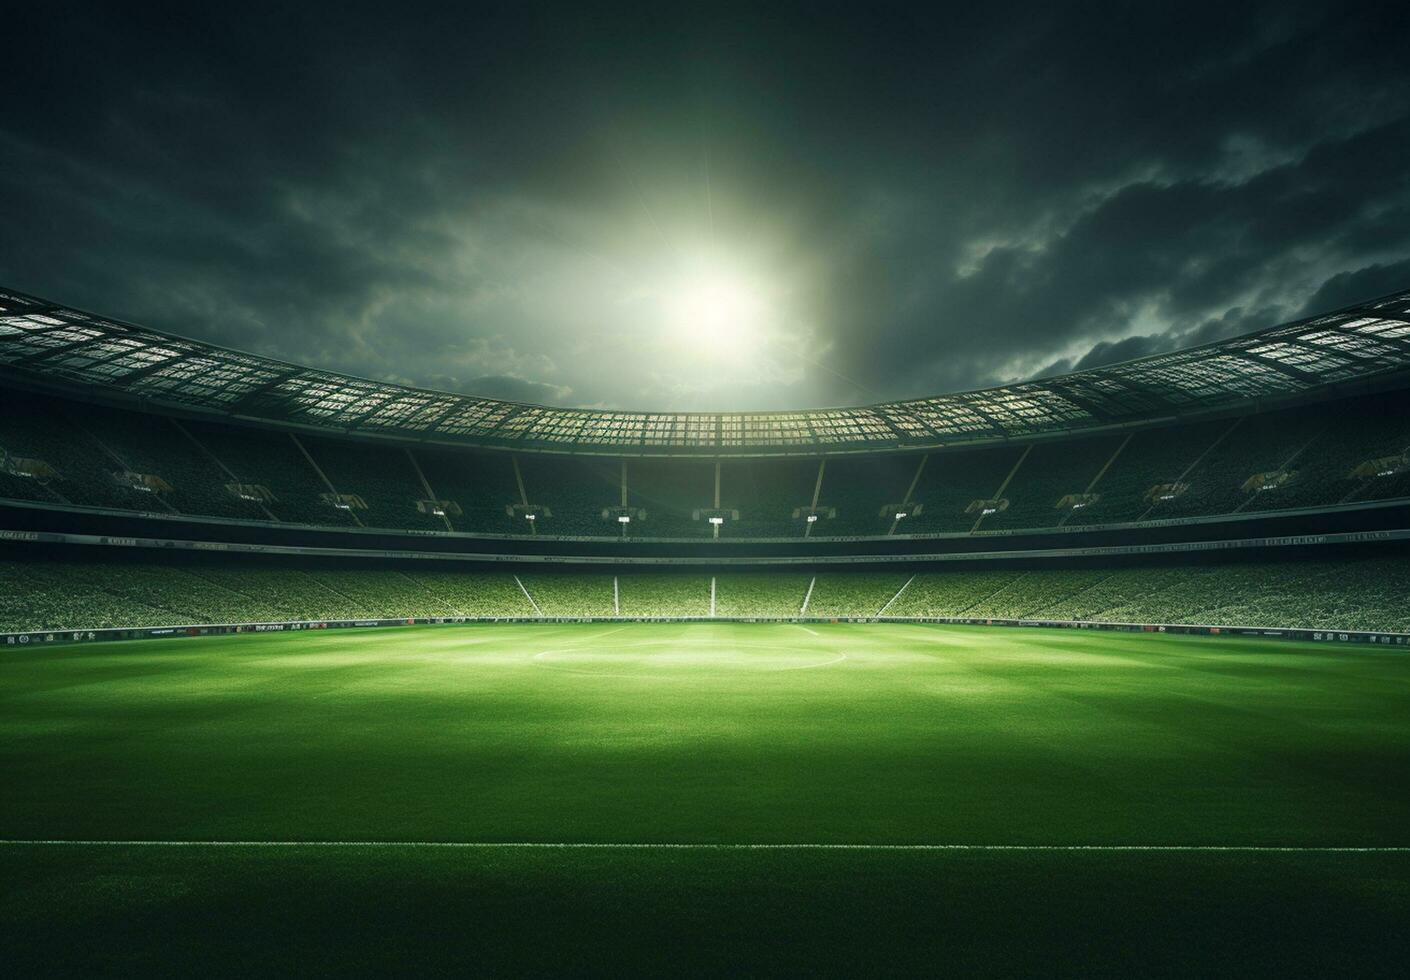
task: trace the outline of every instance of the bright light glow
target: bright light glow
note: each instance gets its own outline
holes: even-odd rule
[[[631,517],[627,515],[620,515],[617,517],[617,521],[622,524],[627,524],[631,522]]]
[[[898,512],[894,515],[896,520],[900,520],[905,518],[909,515],[905,512]]]
[[[818,519],[818,514],[809,514],[807,517],[807,523],[815,523]]]
[[[531,521],[536,520],[536,515],[532,513],[525,514],[525,519]]]
[[[715,525],[720,525],[724,523],[723,517],[719,516],[712,516],[708,518],[709,523]]]
[[[768,318],[764,290],[747,275],[720,260],[702,260],[693,263],[660,292],[667,327],[670,333],[692,351],[719,360],[745,353],[757,342]]]

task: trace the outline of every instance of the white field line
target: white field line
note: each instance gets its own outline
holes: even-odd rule
[[[601,842],[532,842],[325,840],[121,840],[71,839],[2,839],[0,847],[44,846],[49,847],[257,848],[286,848],[305,847],[330,848],[473,849],[768,851],[811,850],[863,851],[970,852],[1263,853],[1410,853],[1410,846],[1274,845],[1081,844],[808,843]]]
[[[799,628],[813,636],[818,637],[822,635],[810,628],[799,624],[794,624]]]

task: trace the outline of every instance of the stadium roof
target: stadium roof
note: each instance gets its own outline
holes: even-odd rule
[[[24,384],[100,400],[343,432],[490,447],[603,453],[694,454],[809,453],[928,447],[1132,424],[1324,395],[1368,384],[1410,379],[1410,291],[1226,341],[1037,381],[858,408],[756,413],[656,413],[554,408],[402,386],[337,374],[189,340],[0,289],[0,375]]]

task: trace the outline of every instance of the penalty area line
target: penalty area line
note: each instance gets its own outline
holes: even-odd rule
[[[430,849],[612,850],[778,851],[824,850],[846,851],[999,852],[1133,852],[1233,853],[1410,853],[1410,846],[1306,845],[1280,845],[1082,844],[846,843],[813,842],[757,843],[661,842],[528,842],[325,840],[107,840],[85,839],[0,839],[0,847],[142,847],[165,848],[369,848]]]

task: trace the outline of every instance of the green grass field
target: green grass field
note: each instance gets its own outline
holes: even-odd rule
[[[1238,972],[1394,974],[1410,951],[1410,852],[1384,849],[1410,845],[1410,656],[1396,650],[1138,634],[888,625],[718,624],[478,625],[229,637],[6,651],[0,663],[0,836],[10,841],[362,842],[354,846],[164,846],[10,843],[0,846],[0,956],[15,967],[50,972],[773,972],[963,971],[1046,974]],[[424,848],[393,843],[863,845],[845,848]],[[913,844],[1191,848],[1174,850],[876,849]]]

